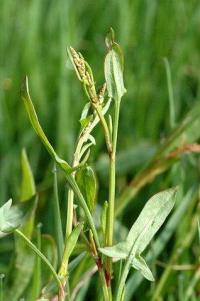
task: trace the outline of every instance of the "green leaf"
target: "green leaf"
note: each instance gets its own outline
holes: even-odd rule
[[[72,252],[75,247],[79,236],[81,231],[83,228],[83,223],[79,223],[73,230],[69,237],[68,236],[67,242],[65,246],[65,255],[68,259],[69,258]]]
[[[64,252],[62,264],[60,269],[59,274],[62,277],[66,277],[66,264],[65,264],[68,260],[75,247],[78,240],[80,234],[83,228],[83,223],[79,223],[73,230],[67,239],[66,244],[65,242],[65,247]]]
[[[128,258],[126,257],[128,256],[130,249],[130,244],[126,241],[122,242],[121,242],[114,246],[110,247],[99,248],[99,251],[103,254],[109,257],[117,258],[122,259]]]
[[[122,51],[119,45],[115,42],[114,41],[114,33],[112,29],[109,33],[106,38],[106,44],[108,48],[108,52],[105,58],[104,69],[105,78],[109,97],[113,98],[116,100],[120,100],[123,95],[125,94],[126,90],[124,86],[123,75],[123,70],[124,60]]]
[[[155,281],[155,280],[151,271],[147,265],[144,259],[144,258],[139,255],[136,255],[134,259],[133,259],[131,264],[134,269],[135,267],[135,269],[140,271],[143,276],[148,280],[151,281]]]
[[[175,233],[180,221],[180,220],[184,219],[185,213],[186,215],[188,210],[191,206],[193,207],[195,202],[198,197],[198,186],[194,185],[187,193],[184,197],[180,199],[180,202],[167,222],[164,228],[157,238],[152,242],[151,247],[146,256],[148,262],[152,262],[156,260],[161,253],[165,250],[167,244],[174,233]],[[134,273],[129,279],[127,283],[126,298],[127,301],[131,301],[132,300],[132,296],[139,286],[143,280],[143,277],[138,273]]]
[[[16,206],[10,206],[12,205],[12,201],[11,199],[7,202],[1,207],[0,208],[0,238],[12,232],[16,229],[23,223],[26,218],[28,213],[32,210],[33,206],[35,203],[35,198],[33,198],[32,201],[20,204]]]
[[[90,166],[86,166],[88,167],[83,168],[78,171],[77,170],[76,177],[77,183],[83,195],[90,210],[91,211],[93,211],[95,206],[96,194],[97,189],[96,178],[93,170]]]
[[[127,239],[132,247],[134,243],[134,247],[135,253],[141,254],[150,242],[153,237],[162,225],[172,209],[175,203],[175,197],[177,192],[177,188],[173,188],[157,193],[147,202],[138,218],[130,230]]]
[[[164,222],[166,218],[172,209],[175,203],[175,196],[178,188],[172,188],[156,194],[150,199],[144,207],[138,218],[131,228],[125,241],[121,242],[114,246],[110,247],[100,248],[99,250],[104,254],[110,257],[116,257],[122,259],[124,259],[130,255],[134,258],[135,254],[141,254],[150,242],[153,237]]]
[[[11,210],[12,201],[11,199],[3,205],[0,209],[0,237],[2,237],[11,232],[19,226],[21,222],[21,216],[20,212],[14,212],[12,208]]]
[[[68,163],[64,160],[59,157],[50,143],[43,130],[39,122],[36,112],[29,93],[28,83],[28,79],[26,76],[25,79],[22,84],[21,89],[21,96],[25,106],[27,112],[31,123],[33,127],[37,134],[49,153],[52,157],[57,163],[60,167],[62,169],[67,173],[71,172],[73,170],[72,169]]]
[[[36,193],[36,191],[34,179],[32,172],[27,156],[25,149],[22,150],[21,160],[22,176],[21,189],[20,200],[23,201],[27,200],[34,196]]]

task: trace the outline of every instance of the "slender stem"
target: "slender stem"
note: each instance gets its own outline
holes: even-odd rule
[[[115,179],[116,169],[116,150],[117,144],[118,128],[119,120],[120,104],[120,100],[116,101],[115,102],[114,121],[113,128],[112,147],[112,151],[110,155],[110,160],[109,181],[109,193],[108,212],[108,216],[107,237],[107,244],[108,246],[112,246],[113,242],[113,237],[114,221],[115,201],[115,189],[116,183]],[[108,267],[108,271],[111,277],[112,273],[112,258],[108,258],[107,261]]]
[[[62,227],[61,217],[60,210],[58,193],[57,174],[56,164],[55,162],[53,171],[54,175],[54,203],[53,201],[54,209],[54,221],[55,225],[56,237],[58,248],[58,255],[59,263],[60,263],[62,258],[64,247],[64,243]]]
[[[129,257],[129,258],[126,262],[123,269],[120,281],[118,287],[117,291],[116,298],[115,300],[117,301],[121,301],[123,292],[125,285],[126,280],[129,272],[131,261],[131,257]]]
[[[3,280],[5,276],[4,274],[0,274],[0,301],[4,301],[4,295],[3,284]]]
[[[83,209],[89,224],[94,236],[95,242],[98,249],[100,246],[100,244],[98,236],[94,223],[93,219],[86,202],[75,180],[72,175],[68,174],[70,175],[66,175],[67,180],[74,192],[77,197],[78,200],[80,205]]]
[[[69,188],[68,195],[68,205],[67,216],[66,231],[65,244],[72,230],[73,218],[73,211],[74,193],[76,194],[83,209],[84,209],[86,216],[90,221],[90,223],[89,223],[93,233],[97,247],[101,246],[100,245],[98,238],[98,236],[94,225],[92,217],[85,201],[74,178],[75,176],[75,171],[72,175],[67,175],[67,180],[69,183],[71,187]],[[88,138],[89,133],[90,133],[93,128],[92,124],[84,134],[79,136],[77,143],[73,161],[73,167],[79,164],[81,151],[83,145]],[[103,291],[104,297],[105,300],[109,300],[108,298],[108,294],[106,282],[104,272],[102,268],[99,271],[100,277],[102,284]],[[67,271],[68,263],[68,259],[66,262],[65,257],[64,255],[63,257],[62,261],[62,265],[64,264]],[[87,240],[84,236],[84,240],[86,240],[86,244],[87,244]],[[68,289],[68,293],[69,295],[69,291]]]
[[[49,261],[45,256],[46,255],[42,254],[40,250],[25,236],[21,231],[17,229],[16,231],[15,229],[15,233],[21,237],[27,244],[41,259],[46,265],[52,273],[57,284],[59,288],[59,290],[62,286],[62,284],[54,268]]]
[[[94,109],[95,109],[98,115],[104,131],[104,134],[107,147],[109,154],[112,152],[112,145],[111,141],[110,132],[106,121],[104,115],[100,106],[100,105],[96,104],[98,105],[94,105]]]
[[[134,250],[135,245],[133,242],[133,244],[130,251],[128,256],[123,267],[121,276],[119,282],[119,284],[117,288],[116,299],[114,300],[118,301],[121,301],[122,299],[123,294],[127,277],[129,272],[132,260],[134,256],[133,250]]]
[[[110,296],[110,295],[107,285],[104,272],[103,268],[100,268],[98,269],[101,281],[102,287],[104,298],[105,301],[111,301]]]
[[[69,183],[75,195],[76,195],[80,205],[84,211],[85,214],[94,237],[95,242],[97,249],[100,247],[100,244],[98,236],[94,223],[92,216],[89,210],[85,200],[73,176],[69,174],[70,175],[66,175],[68,183]],[[104,272],[101,266],[99,269],[100,278],[102,283],[103,292],[105,301],[109,301],[109,296],[108,289],[106,281]]]
[[[39,297],[41,289],[41,258],[38,256],[36,256],[35,259],[35,265],[33,278],[32,291],[31,296],[31,300],[35,300]],[[42,224],[38,224],[37,227],[37,245],[38,250],[41,250],[41,228]]]

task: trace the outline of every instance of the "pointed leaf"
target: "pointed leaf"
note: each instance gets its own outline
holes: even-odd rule
[[[77,183],[85,199],[90,210],[91,211],[93,211],[95,206],[96,194],[97,189],[96,178],[93,169],[89,166],[86,167],[81,169],[76,173],[76,177]]]
[[[36,112],[29,93],[28,82],[28,78],[26,77],[21,87],[21,96],[23,101],[31,123],[34,129],[44,145],[49,153],[56,162],[57,162],[61,169],[68,173],[72,171],[72,169],[68,163],[59,157],[48,140],[39,122]]]
[[[27,156],[25,149],[23,149],[22,152],[21,158],[22,176],[21,189],[21,193],[20,200],[23,201],[27,200],[34,196],[36,193],[36,191],[34,179],[32,172]]]
[[[133,259],[131,264],[133,265],[131,266],[137,270],[139,270],[146,279],[150,281],[155,281],[155,280],[151,271],[145,261],[144,258],[139,255],[137,256]]]
[[[83,229],[83,223],[79,223],[73,230],[69,237],[68,236],[67,242],[65,246],[65,252],[64,250],[65,256],[65,258],[69,258],[75,247],[80,234],[82,229]]]
[[[67,262],[68,262],[70,256],[77,243],[79,236],[83,228],[83,223],[79,223],[73,230],[69,236],[66,242],[64,252],[63,258],[61,266],[59,273],[59,276],[62,278],[67,276],[66,263]]]
[[[116,245],[111,247],[99,248],[100,252],[107,256],[112,257],[116,257],[121,259],[130,258],[134,258],[138,254],[140,255],[144,250],[158,230],[164,222],[166,218],[172,209],[174,205],[177,188],[172,188],[156,194],[149,200],[143,209],[138,218],[132,227],[128,234],[127,239],[123,242],[121,242]]]
[[[105,58],[104,69],[106,83],[109,97],[113,98],[116,100],[120,100],[123,95],[125,94],[126,90],[124,86],[123,75],[123,54],[121,49],[119,45],[115,42],[114,41],[114,32],[111,30],[109,34],[107,35],[106,40],[106,44],[108,47],[108,52]]]
[[[138,218],[130,230],[127,239],[131,246],[134,244],[134,250],[139,254],[141,254],[149,243],[158,230],[162,225],[172,209],[175,203],[175,199],[177,192],[177,188],[173,188],[161,192],[154,195],[146,204],[143,209]]]

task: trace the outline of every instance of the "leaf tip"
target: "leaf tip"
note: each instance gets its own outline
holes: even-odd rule
[[[115,33],[112,27],[110,27],[110,28],[106,35],[105,42],[107,48],[110,49],[111,49],[114,43],[115,37]]]
[[[22,97],[25,95],[29,95],[28,79],[28,78],[27,74],[22,81],[21,86],[20,93]]]

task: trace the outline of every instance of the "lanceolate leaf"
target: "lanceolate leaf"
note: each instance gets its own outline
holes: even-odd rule
[[[138,254],[142,253],[153,237],[164,222],[166,218],[169,214],[173,207],[175,203],[175,196],[178,188],[171,188],[173,189],[166,190],[162,192],[158,193],[151,198],[144,207],[141,213],[136,221],[133,225],[128,235],[127,240],[130,244],[135,244],[134,248]]]
[[[81,231],[83,228],[83,223],[79,223],[74,229],[67,240],[67,242],[65,246],[65,253],[66,257],[68,257],[69,258],[72,252],[75,247],[79,236]],[[67,249],[67,253],[66,251]]]
[[[83,223],[79,223],[73,230],[71,234],[69,236],[65,244],[65,246],[63,260],[59,274],[61,277],[65,277],[66,275],[66,264],[65,264],[68,260],[75,247],[80,234],[83,227]]]
[[[116,100],[120,100],[123,95],[125,94],[126,90],[124,86],[123,75],[123,54],[121,49],[119,45],[115,42],[114,41],[114,33],[112,29],[111,28],[111,32],[107,35],[106,42],[108,48],[108,52],[106,56],[104,66],[104,70],[107,88],[109,97],[113,98]]]
[[[152,281],[151,273],[144,260],[140,255],[142,253],[158,230],[162,225],[172,209],[174,205],[175,201],[175,197],[177,189],[173,188],[156,194],[149,200],[143,209],[141,213],[129,232],[127,237],[125,241],[121,242],[116,245],[112,247],[99,248],[101,252],[109,257],[116,257],[120,259],[126,259],[131,262],[133,267],[137,267],[142,273],[146,278]]]
[[[68,173],[73,170],[72,169],[68,163],[59,157],[48,140],[39,122],[36,112],[29,93],[28,82],[28,78],[26,77],[22,85],[21,90],[21,95],[23,102],[24,100],[25,107],[29,117],[31,123],[34,129],[44,145],[49,153],[52,157],[57,163],[60,167],[62,169],[66,172]]]
[[[25,149],[22,150],[21,161],[22,174],[21,189],[20,201],[25,201],[29,199],[35,195],[36,193],[36,189],[34,179],[32,172],[27,156]]]
[[[91,211],[93,211],[95,206],[96,194],[97,187],[96,182],[96,178],[93,169],[89,166],[85,167],[87,168],[83,168],[78,171],[77,170],[76,177],[77,183],[85,199],[90,210]]]
[[[133,259],[131,264],[134,269],[135,267],[135,269],[140,271],[143,276],[148,280],[150,281],[154,281],[154,279],[153,275],[151,271],[147,265],[144,259],[144,258],[139,255],[136,255],[134,259]]]

